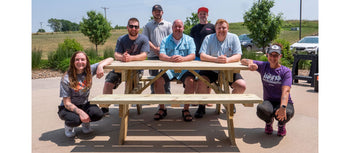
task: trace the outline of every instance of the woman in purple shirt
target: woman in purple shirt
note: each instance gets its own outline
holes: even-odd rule
[[[273,133],[273,129],[272,125],[275,117],[278,122],[278,129],[277,136],[286,136],[286,131],[285,126],[288,121],[294,116],[294,108],[292,100],[291,101],[290,91],[292,83],[292,75],[290,69],[280,64],[280,61],[282,57],[280,44],[273,44],[268,50],[267,54],[268,62],[250,60],[248,59],[242,59],[241,62],[243,65],[247,65],[251,71],[257,71],[260,73],[263,86],[263,95],[264,101],[257,106],[257,116],[266,122],[265,133],[269,135]]]

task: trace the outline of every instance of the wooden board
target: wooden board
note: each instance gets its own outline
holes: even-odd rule
[[[180,104],[229,104],[240,103],[244,104],[261,103],[262,99],[257,96],[253,94],[106,94],[97,96],[89,101],[93,104],[175,104],[173,103]]]
[[[123,70],[129,70],[158,69],[163,69],[184,70],[231,70],[237,72],[241,70],[248,70],[248,67],[243,65],[239,62],[231,63],[219,63],[200,61],[192,61],[176,63],[174,62],[169,62],[157,60],[146,60],[142,61],[134,61],[128,62],[114,61],[109,65],[105,66],[104,68],[108,69]]]

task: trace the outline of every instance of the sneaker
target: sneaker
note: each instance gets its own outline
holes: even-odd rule
[[[104,115],[108,115],[109,113],[109,108],[106,108],[102,107],[101,109]]]
[[[282,136],[282,137],[286,135],[286,131],[285,124],[283,125],[278,125],[278,130],[277,134],[278,136]]]
[[[82,123],[82,132],[86,134],[93,132],[93,130],[90,125],[90,121],[89,123]]]
[[[198,118],[202,118],[205,113],[205,105],[199,105],[199,106],[196,112],[195,113],[195,117]]]
[[[265,133],[269,135],[271,135],[273,133],[273,129],[272,124],[273,126],[273,119],[271,123],[266,123],[265,129]]]
[[[65,135],[70,138],[74,137],[76,133],[75,134],[74,127],[72,127],[65,125]]]

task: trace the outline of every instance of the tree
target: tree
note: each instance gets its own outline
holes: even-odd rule
[[[247,26],[247,27],[250,32],[250,33],[249,37],[253,39],[254,43],[259,47],[262,47],[264,52],[266,50],[265,49],[271,42],[272,41],[277,38],[281,30],[282,22],[283,22],[282,17],[282,13],[279,13],[277,16],[271,13],[270,10],[274,5],[274,1],[265,0],[261,0],[260,3],[254,3],[251,9],[244,14],[244,23],[243,25]]]
[[[55,31],[53,32],[68,31],[78,31],[79,29],[79,25],[76,23],[74,23],[70,21],[62,19],[58,19],[52,18],[48,20],[49,26]]]
[[[199,19],[197,13],[192,13],[191,15],[193,16],[189,17],[186,17],[186,19],[184,23],[184,33],[188,35],[190,34],[191,28],[195,25],[199,23]]]
[[[37,33],[41,32],[44,33],[45,33],[45,30],[43,29],[38,29]]]
[[[92,42],[96,47],[96,54],[98,51],[97,46],[99,45],[103,45],[106,41],[111,35],[110,30],[111,32],[112,26],[111,28],[111,23],[107,21],[101,13],[96,14],[96,12],[94,11],[91,11],[87,12],[88,17],[87,19],[83,18],[82,20],[84,21],[80,22],[80,30],[83,34],[89,38],[90,42]]]

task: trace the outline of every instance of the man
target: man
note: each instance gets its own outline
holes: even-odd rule
[[[196,25],[191,28],[190,36],[194,39],[196,46],[196,60],[200,60],[200,56],[199,51],[202,43],[205,37],[206,36],[210,34],[215,33],[215,27],[213,24],[209,23],[208,22],[207,17],[208,19],[208,8],[204,7],[200,7],[197,12],[197,15],[199,19],[200,23]]]
[[[204,40],[200,49],[200,57],[201,61],[206,61],[220,63],[224,63],[239,62],[242,54],[240,42],[237,35],[228,32],[229,26],[228,22],[223,19],[217,19],[215,26],[216,33],[206,36]],[[246,84],[242,77],[238,72],[233,75],[233,82],[230,82],[229,84],[233,90],[232,94],[243,94],[246,88]],[[210,83],[217,81],[218,77],[218,71],[208,71],[202,70],[198,73]],[[210,94],[210,88],[203,82],[199,80],[198,83],[197,93],[206,94]],[[203,116],[203,110],[201,115]]]
[[[197,15],[199,19],[200,23],[191,28],[190,36],[194,39],[196,46],[196,59],[194,60],[200,60],[200,56],[199,51],[202,43],[205,37],[206,36],[210,34],[215,33],[215,27],[213,24],[209,23],[208,22],[207,17],[208,19],[208,8],[204,7],[200,7],[197,12]],[[202,105],[200,104],[195,114],[195,117],[198,118],[202,118],[205,113],[205,105]],[[208,89],[209,91],[210,93],[210,89]]]
[[[162,7],[161,6],[157,4],[152,7],[152,10],[153,20],[147,23],[143,29],[143,35],[147,36],[149,40],[150,52],[148,55],[148,60],[159,60],[159,56],[160,44],[163,38],[167,36],[172,33],[171,23],[162,19],[163,11]],[[156,76],[159,72],[159,70],[149,70],[149,74],[152,76]],[[165,85],[165,89],[166,93],[170,94],[170,83],[166,83]],[[154,94],[154,84],[151,84],[151,93]]]
[[[139,30],[139,23],[138,19],[134,18],[130,18],[127,25],[128,34],[126,34],[118,38],[116,45],[115,53],[114,55],[116,60],[124,62],[137,61],[141,61],[146,59],[147,55],[149,52],[150,47],[149,46],[149,41],[147,37],[141,34],[138,34]],[[104,86],[103,90],[103,94],[112,94],[113,90],[117,88],[121,82],[121,73],[117,73],[114,70],[110,71],[106,77]],[[101,109],[106,115],[109,111],[108,106],[110,105],[106,104],[108,105],[100,105]],[[142,74],[141,70],[139,75],[143,75]]]
[[[193,39],[189,36],[183,33],[184,28],[183,23],[181,20],[178,19],[173,22],[172,29],[173,33],[163,39],[161,43],[159,56],[160,60],[164,61],[175,62],[179,62],[192,61],[195,57],[195,45]],[[165,92],[164,88],[164,84],[171,81],[173,79],[181,80],[185,89],[184,92],[185,94],[194,92],[194,75],[190,73],[190,72],[186,70],[182,70],[181,73],[175,73],[174,70],[167,70],[165,74],[156,81],[154,86],[156,94],[164,94]],[[154,117],[155,120],[159,120],[164,118],[167,114],[164,104],[160,104],[157,112]],[[182,112],[182,116],[185,121],[192,121],[192,117],[189,111],[189,104],[185,104]]]

